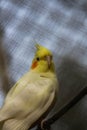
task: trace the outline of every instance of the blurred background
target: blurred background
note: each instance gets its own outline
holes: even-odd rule
[[[58,76],[60,89],[57,103],[55,107],[49,116],[52,115],[58,111],[76,95],[81,89],[87,85],[87,0],[0,0],[0,106],[2,105],[5,97],[8,91],[13,85],[22,75],[28,71],[35,51],[34,44],[37,42],[43,45],[48,48],[53,52],[57,75]],[[87,96],[86,96],[71,109],[52,125],[52,130],[87,130]]]

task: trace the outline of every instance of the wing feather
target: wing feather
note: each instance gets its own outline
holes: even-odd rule
[[[24,120],[24,124],[23,122],[22,124],[28,127],[30,127],[32,123],[36,121],[42,114],[44,114],[50,106],[52,103],[55,97],[56,89],[56,82],[53,80],[49,78],[39,77],[37,76],[36,80],[35,80],[31,82],[28,78],[25,80],[24,76],[21,81],[21,78],[10,91],[7,96],[5,103],[0,111],[0,121],[8,120],[13,119],[21,120],[22,119]],[[19,92],[19,87],[21,87],[20,91]],[[9,124],[10,125],[11,121]],[[17,129],[12,129],[15,130]],[[24,83],[23,81],[24,79]],[[26,75],[25,76],[26,78]]]

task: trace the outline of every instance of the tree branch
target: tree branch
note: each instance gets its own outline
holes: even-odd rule
[[[44,126],[44,130],[50,130],[51,128],[50,127],[54,122],[60,118],[68,111],[80,101],[87,93],[87,87],[86,87],[82,89],[74,98],[61,109],[55,114],[50,118],[47,120],[45,122],[43,126]],[[41,130],[40,125],[37,129],[37,130]]]

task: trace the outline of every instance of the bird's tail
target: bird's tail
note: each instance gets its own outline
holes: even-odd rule
[[[5,116],[0,113],[0,130],[2,130],[3,125],[6,119],[6,117],[3,117]]]
[[[25,125],[23,120],[9,119],[10,120],[6,120],[3,125],[2,129],[0,129],[1,130],[27,130],[26,125]]]

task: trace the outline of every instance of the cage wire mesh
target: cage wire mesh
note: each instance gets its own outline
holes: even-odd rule
[[[49,116],[52,115],[61,108],[77,94],[87,83],[87,0],[78,0],[80,1],[74,0],[37,0],[0,0],[0,104],[2,105],[4,98],[9,90],[13,85],[22,75],[28,71],[31,65],[32,57],[33,59],[35,49],[34,48],[35,42],[38,42],[48,48],[53,52],[55,65],[60,87],[59,91],[58,100],[55,107]],[[87,96],[85,96],[80,102],[65,115],[59,120],[55,122],[52,126],[52,130],[78,130],[76,129],[83,130],[87,130],[87,111],[86,113],[87,107]]]

